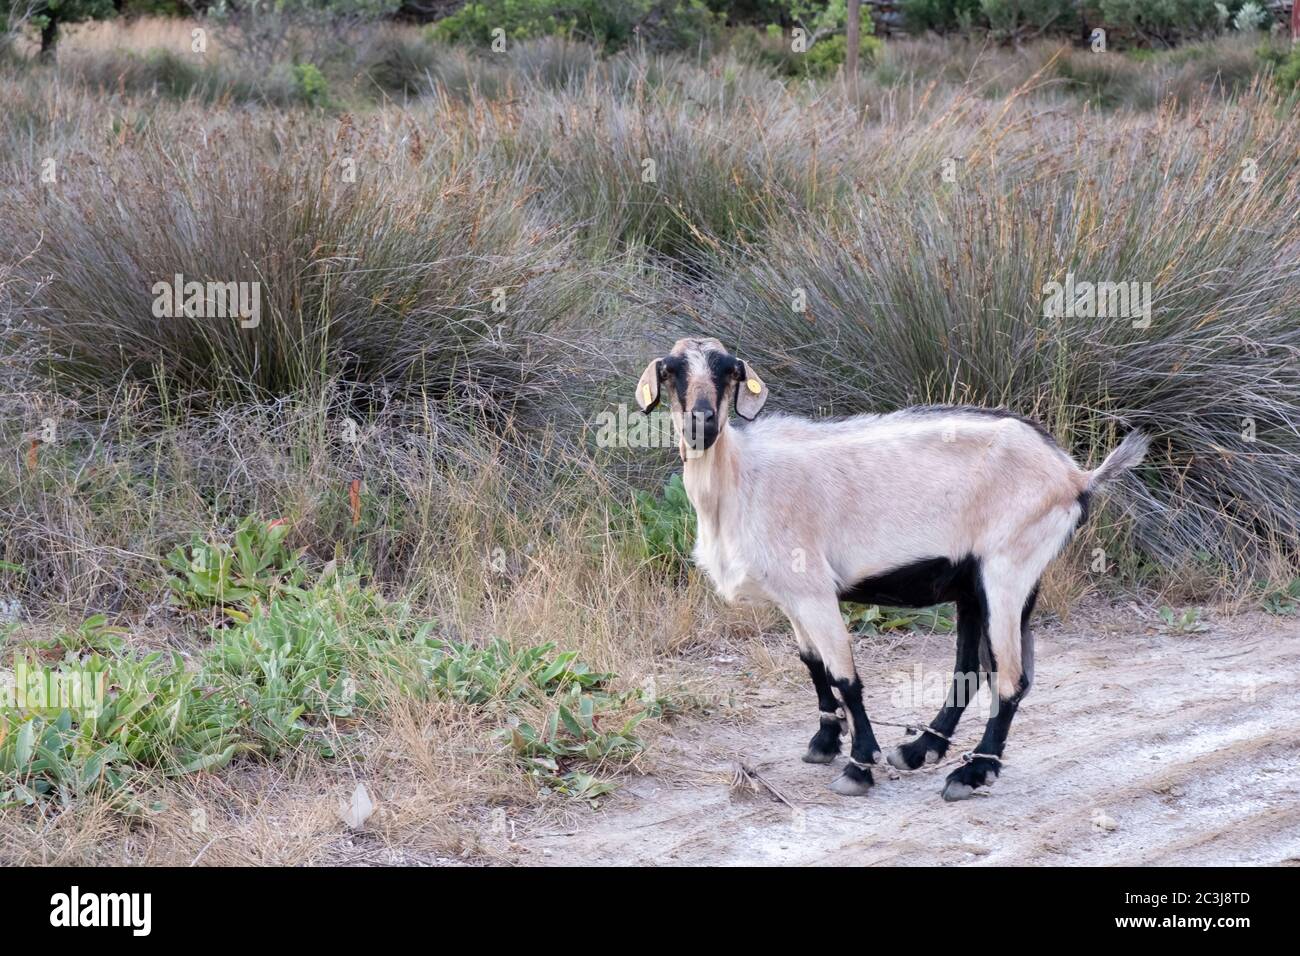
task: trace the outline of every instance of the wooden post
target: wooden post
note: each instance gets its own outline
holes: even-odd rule
[[[1293,3],[1291,15],[1291,26],[1292,40],[1293,44],[1300,43],[1300,0]]]
[[[856,93],[857,89],[858,60],[859,56],[861,0],[847,0],[847,45],[845,67],[847,79],[850,85],[850,90]]]

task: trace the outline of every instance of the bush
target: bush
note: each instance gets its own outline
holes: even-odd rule
[[[777,27],[771,25],[765,34],[753,29],[741,29],[734,31],[731,42],[732,48],[738,56],[748,61],[774,70],[781,75],[789,77],[808,76],[821,78],[835,74],[846,60],[847,38],[845,33],[839,32],[816,39],[804,52],[796,52],[792,47],[792,39]],[[884,46],[883,42],[873,35],[873,25],[870,17],[863,15],[859,44],[859,62],[864,67],[869,65]]]
[[[433,44],[420,40],[413,40],[398,32],[389,31],[381,34],[366,46],[360,58],[360,71],[382,90],[409,95],[428,90],[437,60]]]
[[[1178,40],[1195,36],[1214,29],[1219,24],[1219,17],[1214,0],[1100,0],[1099,7],[1103,20],[1107,25],[1145,38],[1158,40],[1168,45]]]
[[[1233,18],[1232,23],[1234,29],[1243,32],[1248,32],[1268,29],[1273,20],[1272,15],[1260,4],[1250,0],[1242,5]]]
[[[514,40],[558,36],[584,39],[607,51],[615,51],[636,43],[652,49],[684,49],[695,48],[712,41],[720,22],[702,0],[628,0],[614,4],[593,0],[475,0],[433,25],[434,36],[447,41],[486,47],[499,35]]]
[[[980,0],[980,13],[984,22],[995,36],[1006,38],[1017,38],[1028,35],[1036,35],[1048,33],[1074,33],[1078,31],[1079,19],[1078,4],[1073,0]]]
[[[319,106],[326,102],[328,83],[318,67],[310,63],[300,63],[293,66],[293,72],[295,87],[298,91],[302,100],[310,105]]]
[[[901,0],[899,6],[910,32],[923,32],[929,30],[940,32],[955,30],[967,31],[978,22],[982,0]]]
[[[1293,47],[1289,53],[1278,64],[1275,79],[1280,88],[1285,91],[1293,91],[1300,87],[1300,47]]]
[[[351,52],[379,21],[395,12],[401,0],[280,0],[231,4],[225,0],[219,0],[206,10],[206,15],[217,27],[222,45],[240,60],[242,68],[265,71],[282,62],[325,64],[339,59],[351,60]]]
[[[828,76],[834,74],[845,62],[847,54],[847,36],[840,34],[818,41],[805,54],[805,70],[810,76]],[[869,65],[883,45],[882,41],[871,35],[869,29],[864,29],[860,34],[859,49],[860,64]],[[864,27],[869,25],[871,21],[865,20]]]

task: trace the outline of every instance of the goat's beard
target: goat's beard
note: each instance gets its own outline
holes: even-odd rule
[[[689,437],[684,425],[685,421],[678,421],[677,426],[677,433],[679,441],[679,451],[680,459],[684,462],[701,458],[708,450],[707,438],[702,427],[693,428]]]

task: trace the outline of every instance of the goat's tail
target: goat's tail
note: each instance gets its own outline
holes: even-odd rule
[[[1098,468],[1089,473],[1087,489],[1090,491],[1101,485],[1116,479],[1121,474],[1139,464],[1143,459],[1150,445],[1150,437],[1139,431],[1132,431],[1121,442],[1104,460]]]

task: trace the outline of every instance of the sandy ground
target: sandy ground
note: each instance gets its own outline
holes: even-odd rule
[[[793,668],[765,680],[745,680],[742,665],[732,665],[739,706],[733,718],[683,721],[656,746],[649,774],[629,781],[604,807],[563,828],[518,835],[510,854],[523,864],[879,864],[1298,865],[1300,855],[1300,620],[1252,614],[1210,623],[1209,631],[1191,634],[1167,633],[1136,609],[1077,615],[1068,625],[1038,626],[1037,682],[1011,728],[1004,773],[987,793],[950,805],[938,796],[952,762],[906,774],[878,766],[874,790],[862,798],[838,797],[826,788],[844,762],[828,767],[803,764],[799,758],[816,726],[814,694]],[[899,722],[933,715],[952,665],[952,637],[933,635],[906,639],[861,641],[856,652],[872,719]],[[788,806],[768,791],[732,786],[737,761],[754,769],[793,806]],[[956,735],[953,754],[974,747],[983,728],[980,714],[969,710]],[[882,747],[908,739],[901,728],[876,727]],[[918,685],[927,692],[924,701],[906,689]]]

